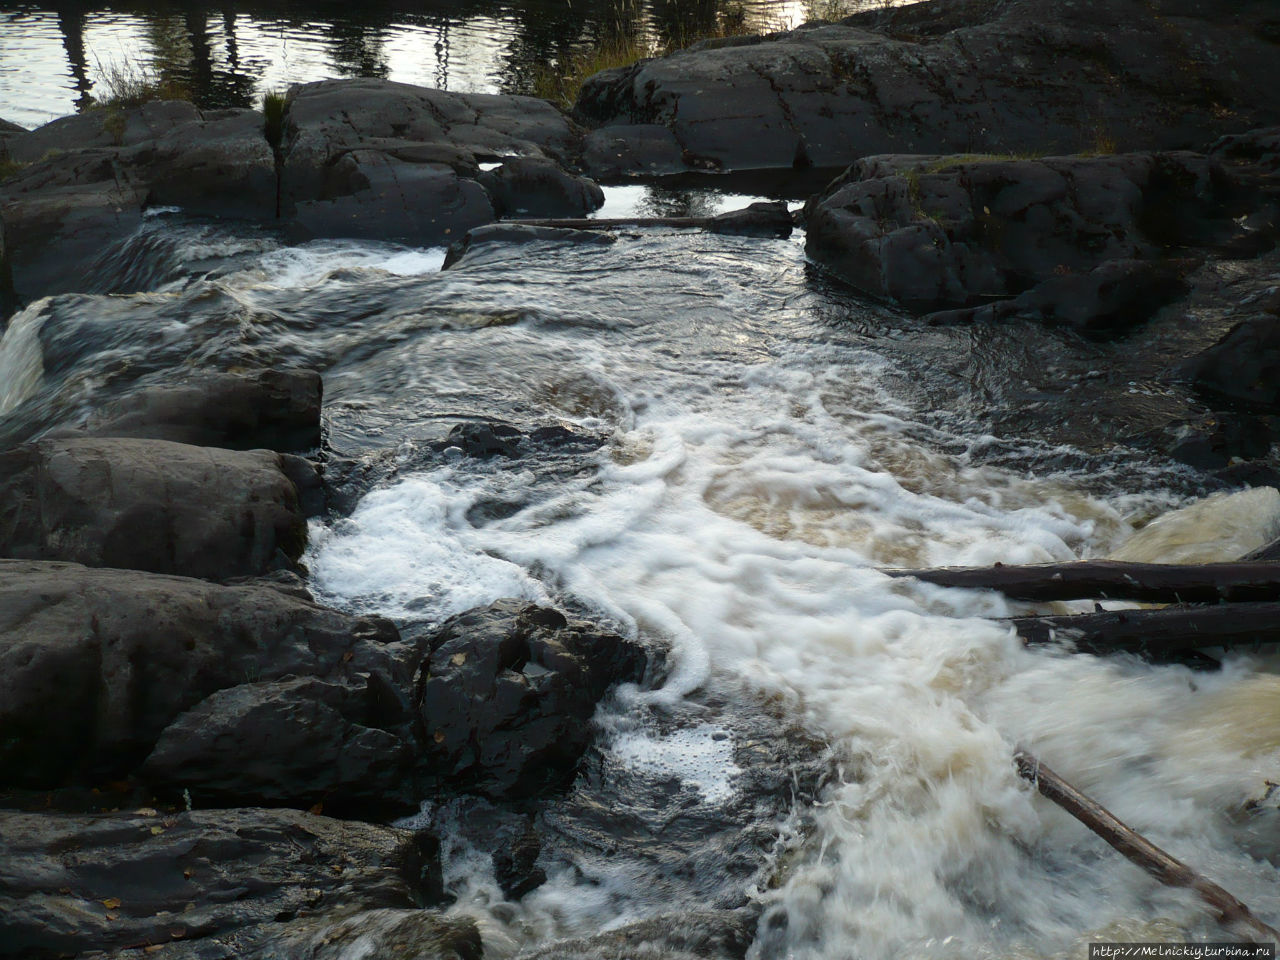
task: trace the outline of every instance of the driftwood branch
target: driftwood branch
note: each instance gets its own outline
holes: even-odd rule
[[[1247,906],[1223,888],[1197,873],[1190,867],[1167,853],[1125,824],[1098,803],[1074,787],[1032,755],[1020,749],[1014,758],[1019,774],[1036,786],[1039,792],[1076,818],[1129,860],[1168,886],[1191,888],[1215,912],[1222,923],[1248,929],[1251,933],[1271,942],[1280,941],[1280,933],[1254,915]]]
[[[1006,620],[1030,646],[1062,640],[1074,642],[1078,649],[1092,653],[1130,652],[1158,659],[1169,659],[1187,651],[1200,648],[1280,641],[1280,602],[1228,603],[1207,606],[1176,606],[1150,610],[1108,611],[1081,615],[1019,617]]]
[[[1280,600],[1280,564],[1262,561],[1177,565],[1095,560],[1059,564],[1013,565],[884,571],[891,577],[909,577],[941,586],[996,590],[1014,599],[1043,602],[1093,598],[1165,603],[1205,603]]]

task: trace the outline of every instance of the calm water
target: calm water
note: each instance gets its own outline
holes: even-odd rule
[[[527,89],[533,67],[565,56],[576,47],[620,31],[664,42],[708,34],[726,26],[753,31],[790,27],[817,16],[830,16],[851,9],[862,0],[517,0],[426,0],[420,3],[379,2],[363,4],[263,0],[228,4],[0,4],[0,117],[31,127],[71,112],[101,87],[103,73],[118,70],[182,81],[204,107],[253,105],[262,91],[297,82],[336,77],[373,76],[465,92],[521,91]]]

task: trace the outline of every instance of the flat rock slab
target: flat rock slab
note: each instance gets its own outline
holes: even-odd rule
[[[0,454],[0,557],[53,560],[219,579],[257,574],[297,560],[306,544],[306,525],[299,503],[298,488],[286,471],[298,471],[299,464],[271,451],[231,451],[159,440],[89,438],[37,441]]]
[[[321,679],[332,687],[365,691],[370,674],[377,672],[390,684],[409,685],[413,666],[400,668],[395,657],[396,630],[386,621],[350,617],[264,584],[225,586],[190,579],[69,564],[0,560],[0,773],[6,786],[48,790],[70,782],[91,784],[128,777],[151,752],[166,729],[188,711],[199,708],[213,693],[247,684],[268,705],[290,689],[272,690],[268,685],[285,677]],[[338,762],[336,756],[286,756],[271,749],[271,728],[262,726],[253,741],[237,745],[255,752],[255,762],[281,761],[283,770]],[[344,715],[338,690],[312,696],[322,706],[328,696],[336,729],[352,733],[357,720],[374,721],[351,705]],[[243,755],[228,763],[247,779],[252,768]],[[200,776],[212,780],[228,768],[211,763]],[[177,786],[200,793],[200,777]],[[398,755],[392,743],[384,758],[393,767]],[[360,711],[375,709],[361,696]],[[298,742],[282,737],[286,749]]]
[[[373,910],[403,911],[441,899],[438,845],[429,835],[287,810],[229,809],[161,815],[154,810],[88,816],[0,811],[0,914],[3,918],[0,957],[33,957],[136,950],[138,956],[155,956],[155,947],[169,945],[162,956],[240,957],[275,940],[311,940],[311,931],[336,926],[333,917]],[[300,929],[289,938],[289,921],[297,916]],[[413,909],[415,914],[440,922],[437,914]]]
[[[887,15],[852,17],[840,24],[812,24],[775,36],[709,41],[663,58],[597,74],[582,87],[574,115],[601,131],[588,137],[584,158],[588,175],[843,165],[863,156],[888,153],[1007,153],[1198,148],[1220,135],[1280,121],[1280,91],[1274,83],[1274,7],[1245,3],[1226,16],[1212,0],[1076,0],[1017,0],[1002,4],[967,4],[959,14],[948,0],[935,0]]]

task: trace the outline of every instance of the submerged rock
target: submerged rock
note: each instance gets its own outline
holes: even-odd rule
[[[277,953],[276,944],[312,940],[315,930],[372,927],[360,921],[365,911],[390,911],[411,919],[416,931],[431,930],[465,945],[476,939],[474,927],[414,908],[442,900],[437,842],[430,835],[286,810],[234,809],[160,815],[154,810],[88,816],[0,811],[0,914],[4,915],[0,956],[28,958],[104,952],[111,956],[160,955],[166,957],[329,957],[331,952],[306,952],[299,947]]]
[[[558,611],[514,600],[506,600],[452,618],[425,639],[432,652],[421,668],[416,706],[425,736],[424,748],[434,774],[443,782],[491,796],[515,799],[567,782],[591,739],[590,717],[607,690],[617,683],[641,681],[648,661],[640,645],[579,620],[570,621]]]
[[[501,251],[507,246],[536,242],[547,242],[594,245],[609,245],[615,242],[615,237],[601,232],[520,224],[496,223],[473,228],[449,247],[442,269],[449,269],[463,262],[469,255],[473,258],[481,252],[492,250]]]
[[[0,768],[5,786],[47,790],[69,783],[98,783],[132,776],[160,741],[162,747],[148,768],[157,785],[200,798],[205,785],[221,799],[311,803],[327,792],[366,799],[389,782],[400,767],[409,709],[386,705],[385,687],[408,689],[415,663],[400,664],[396,630],[385,620],[352,617],[318,606],[269,585],[223,586],[189,579],[68,564],[0,560]],[[347,760],[332,751],[339,731],[357,748]],[[305,730],[298,726],[310,716],[334,724],[332,729]],[[243,685],[245,690],[213,696]]]
[[[730,911],[694,910],[662,915],[633,923],[615,930],[580,939],[563,941],[521,956],[521,960],[600,960],[604,958],[627,958],[637,960],[743,960],[754,939],[757,917],[754,910]]]
[[[267,451],[231,451],[158,440],[87,438],[38,441],[0,454],[0,556],[21,559],[55,560],[217,579],[261,573],[296,562],[305,547],[306,526],[293,473],[305,483],[314,470],[304,461]]]
[[[178,382],[140,388],[97,412],[80,428],[80,432],[103,437],[126,437],[154,439],[237,450],[267,449],[281,452],[304,451],[319,446],[321,438],[322,378],[315,370],[260,370],[240,373],[200,372]]]
[[[1280,537],[1280,491],[1271,487],[1256,487],[1236,493],[1218,493],[1157,517],[1109,554],[1109,559],[1157,563],[1206,563],[1238,560]]]
[[[770,37],[712,40],[668,56],[597,74],[583,85],[574,114],[599,130],[588,138],[584,156],[588,174],[669,173],[678,169],[840,166],[873,154],[1028,153],[1190,148],[1225,134],[1280,121],[1280,94],[1273,82],[1276,24],[1272,7],[1265,3],[1241,4],[1226,15],[1214,0],[1077,0],[1026,0],[962,5],[938,0],[851,18],[839,24],[814,23]]]

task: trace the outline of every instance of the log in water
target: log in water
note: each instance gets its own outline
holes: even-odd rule
[[[1191,888],[1212,908],[1224,925],[1241,927],[1269,942],[1280,942],[1280,933],[1254,915],[1246,905],[1222,887],[1201,875],[1142,836],[1093,799],[1080,791],[1028,752],[1019,750],[1014,758],[1019,774],[1034,785],[1039,792],[1072,815],[1133,863],[1167,886]]]
[[[1226,647],[1252,643],[1271,643],[1280,640],[1280,602],[1230,603],[1209,606],[1175,606],[1152,610],[1107,611],[1076,615],[1016,617],[1007,620],[1029,646],[1062,640],[1074,642],[1080,650],[1095,653],[1130,652],[1158,659],[1172,658],[1186,651],[1208,647]]]
[[[1165,603],[1205,603],[1280,600],[1280,566],[1266,561],[1184,565],[1095,560],[1057,564],[1013,565],[884,571],[891,577],[916,579],[941,586],[996,590],[1013,599],[1043,602],[1093,598]]]

